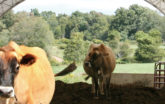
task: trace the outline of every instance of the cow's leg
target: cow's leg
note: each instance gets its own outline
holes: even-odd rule
[[[110,74],[109,81],[109,85],[108,87],[109,97],[111,92],[110,90],[111,80],[111,76]]]
[[[107,77],[103,76],[103,88],[105,96],[107,92],[106,89],[106,78]]]
[[[95,94],[94,98],[97,99],[98,99],[99,92],[98,89],[98,77],[95,77],[94,80],[95,90]]]
[[[108,98],[110,94],[109,92],[110,82],[110,78],[105,76],[103,78],[103,86],[104,92],[106,97]]]
[[[107,77],[106,80],[106,91],[107,89],[106,97],[109,97],[110,95],[110,77]]]
[[[104,95],[103,82],[103,76],[101,76],[103,75],[99,76],[99,84],[100,94],[103,95]]]
[[[94,94],[95,94],[95,85],[94,78],[92,78],[92,84],[91,93]]]

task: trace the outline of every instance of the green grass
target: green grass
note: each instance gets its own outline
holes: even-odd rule
[[[114,73],[154,73],[154,63],[135,63],[131,64],[117,64],[115,69]],[[55,78],[57,79],[55,80],[61,80],[68,83],[81,82],[86,82],[84,79],[86,76],[82,65],[80,64],[81,65],[76,65],[78,66],[76,70],[72,73],[65,76]],[[57,73],[64,69],[64,68],[68,66],[66,65],[63,65],[59,66],[52,66],[54,73]],[[87,82],[90,83],[92,81],[88,80]]]
[[[56,80],[61,80],[68,83],[81,82],[86,82],[90,83],[90,80],[86,81],[83,79],[88,75],[84,75],[85,73],[83,68],[82,65],[78,65],[77,69],[73,72],[65,76],[56,77]],[[54,73],[57,73],[64,69],[64,68],[68,66],[66,65],[63,65],[59,66],[52,66]]]
[[[131,64],[117,64],[115,69],[114,73],[154,73],[154,63],[135,63]]]

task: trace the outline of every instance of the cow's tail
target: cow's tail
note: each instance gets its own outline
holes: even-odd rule
[[[55,77],[58,76],[63,76],[74,71],[77,67],[74,61],[73,63],[69,65],[64,69],[60,72],[54,75]]]
[[[88,80],[90,78],[89,74],[86,78],[85,76],[85,80]]]

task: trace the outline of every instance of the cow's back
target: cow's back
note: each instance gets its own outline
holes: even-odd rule
[[[108,55],[107,56],[103,56],[104,58],[104,62],[103,67],[107,68],[106,71],[108,72],[105,72],[111,74],[114,70],[116,65],[116,61],[115,56],[111,48],[106,46],[105,45],[105,50],[100,50],[104,52],[102,53],[108,53]]]
[[[25,103],[27,99],[32,99],[30,98],[31,96],[34,100],[34,103],[37,104],[49,104],[52,98],[55,88],[55,81],[53,72],[50,64],[47,58],[45,51],[40,48],[36,47],[32,47],[20,46],[21,51],[26,54],[31,54],[35,56],[36,56],[36,60],[34,64],[28,66],[24,65],[22,65],[20,66],[20,70],[17,76],[16,76],[14,85],[15,91],[16,96],[18,100],[24,103]],[[26,95],[28,96],[25,96]]]

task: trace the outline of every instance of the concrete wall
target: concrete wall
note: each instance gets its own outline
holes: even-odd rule
[[[154,75],[152,74],[140,74],[126,73],[114,73],[112,74],[111,83],[118,85],[122,85],[135,83],[139,83],[139,81],[141,85],[142,84],[147,87],[154,87]]]

